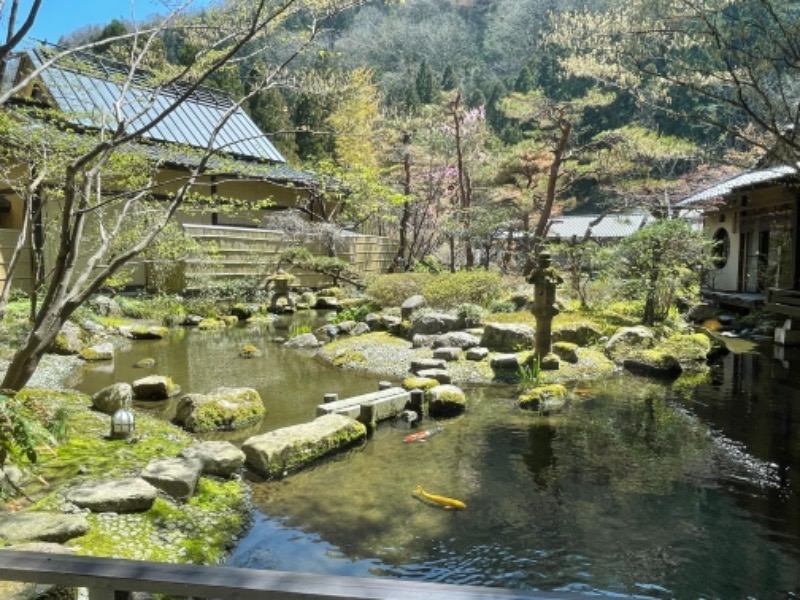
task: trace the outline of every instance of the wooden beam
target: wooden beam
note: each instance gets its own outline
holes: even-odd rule
[[[335,599],[450,600],[585,600],[586,596],[568,593],[544,592],[397,580],[349,577],[263,570],[164,563],[31,552],[0,550],[0,580],[56,584],[68,587],[84,587],[90,590],[92,600],[117,600],[128,597],[128,591],[170,594],[227,600],[322,600]]]

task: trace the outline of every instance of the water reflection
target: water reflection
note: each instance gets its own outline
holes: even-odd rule
[[[621,376],[586,389],[562,414],[546,418],[517,409],[511,388],[469,388],[467,414],[442,423],[443,432],[424,443],[404,444],[405,429],[382,425],[367,444],[280,481],[252,483],[258,514],[253,528],[233,553],[229,564],[257,568],[385,577],[536,589],[586,591],[664,598],[785,598],[800,595],[800,442],[797,422],[799,357],[765,348],[760,352],[729,355],[716,371],[712,382],[690,391],[673,389],[643,379]],[[270,342],[284,332],[273,327],[211,333],[189,332],[169,342],[138,343],[117,355],[114,370],[85,372],[79,386],[90,393],[114,381],[131,381],[148,373],[131,366],[144,355],[156,358],[158,372],[172,375],[185,391],[206,391],[223,384],[257,387],[269,413],[262,430],[309,420],[324,393],[352,394],[375,390],[379,379],[345,374]],[[465,501],[466,511],[445,511],[418,501],[410,492],[419,484],[429,491]],[[260,359],[238,359],[238,348],[252,342],[265,352]]]
[[[508,390],[471,389],[467,415],[444,423],[444,432],[422,445],[402,444],[402,431],[382,426],[368,445],[283,481],[254,485],[255,497],[264,519],[253,529],[241,547],[280,554],[282,541],[273,546],[272,527],[291,532],[293,548],[317,548],[320,540],[336,549],[314,571],[335,573],[351,568],[377,576],[538,589],[596,590],[660,597],[782,597],[800,588],[800,563],[796,555],[800,538],[793,532],[779,539],[749,513],[729,487],[732,479],[751,496],[766,501],[771,493],[745,463],[756,459],[745,453],[731,452],[720,443],[720,435],[689,409],[692,397],[678,402],[669,390],[645,380],[623,377],[599,386],[559,417],[545,418],[518,411]],[[467,511],[449,512],[423,505],[410,495],[418,483],[428,490],[465,500]],[[797,508],[784,496],[779,513],[768,517],[786,526]],[[231,564],[267,568],[242,548],[231,557]]]

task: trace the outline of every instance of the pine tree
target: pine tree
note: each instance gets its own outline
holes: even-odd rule
[[[458,80],[452,65],[448,64],[445,68],[442,76],[441,87],[444,91],[450,91],[454,89],[458,86]]]

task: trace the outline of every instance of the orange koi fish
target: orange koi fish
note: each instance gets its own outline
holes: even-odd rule
[[[461,510],[466,509],[466,504],[459,500],[443,496],[428,493],[420,486],[416,486],[413,492],[414,495],[431,503],[441,506],[447,510],[454,510],[452,509]]]
[[[403,441],[406,443],[423,442],[435,435],[441,432],[444,429],[441,427],[436,427],[431,429],[418,432],[411,434],[405,436]]]

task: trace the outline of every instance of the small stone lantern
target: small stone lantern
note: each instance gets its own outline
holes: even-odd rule
[[[271,284],[274,290],[271,297],[270,308],[271,312],[282,312],[279,307],[278,302],[281,298],[285,300],[285,311],[291,311],[294,307],[294,301],[291,294],[291,284],[295,277],[282,269],[278,269],[276,273],[267,279],[266,287],[269,288]]]
[[[135,418],[133,412],[127,408],[122,407],[113,414],[111,422],[111,430],[110,435],[111,439],[128,439],[132,437],[135,431]]]

